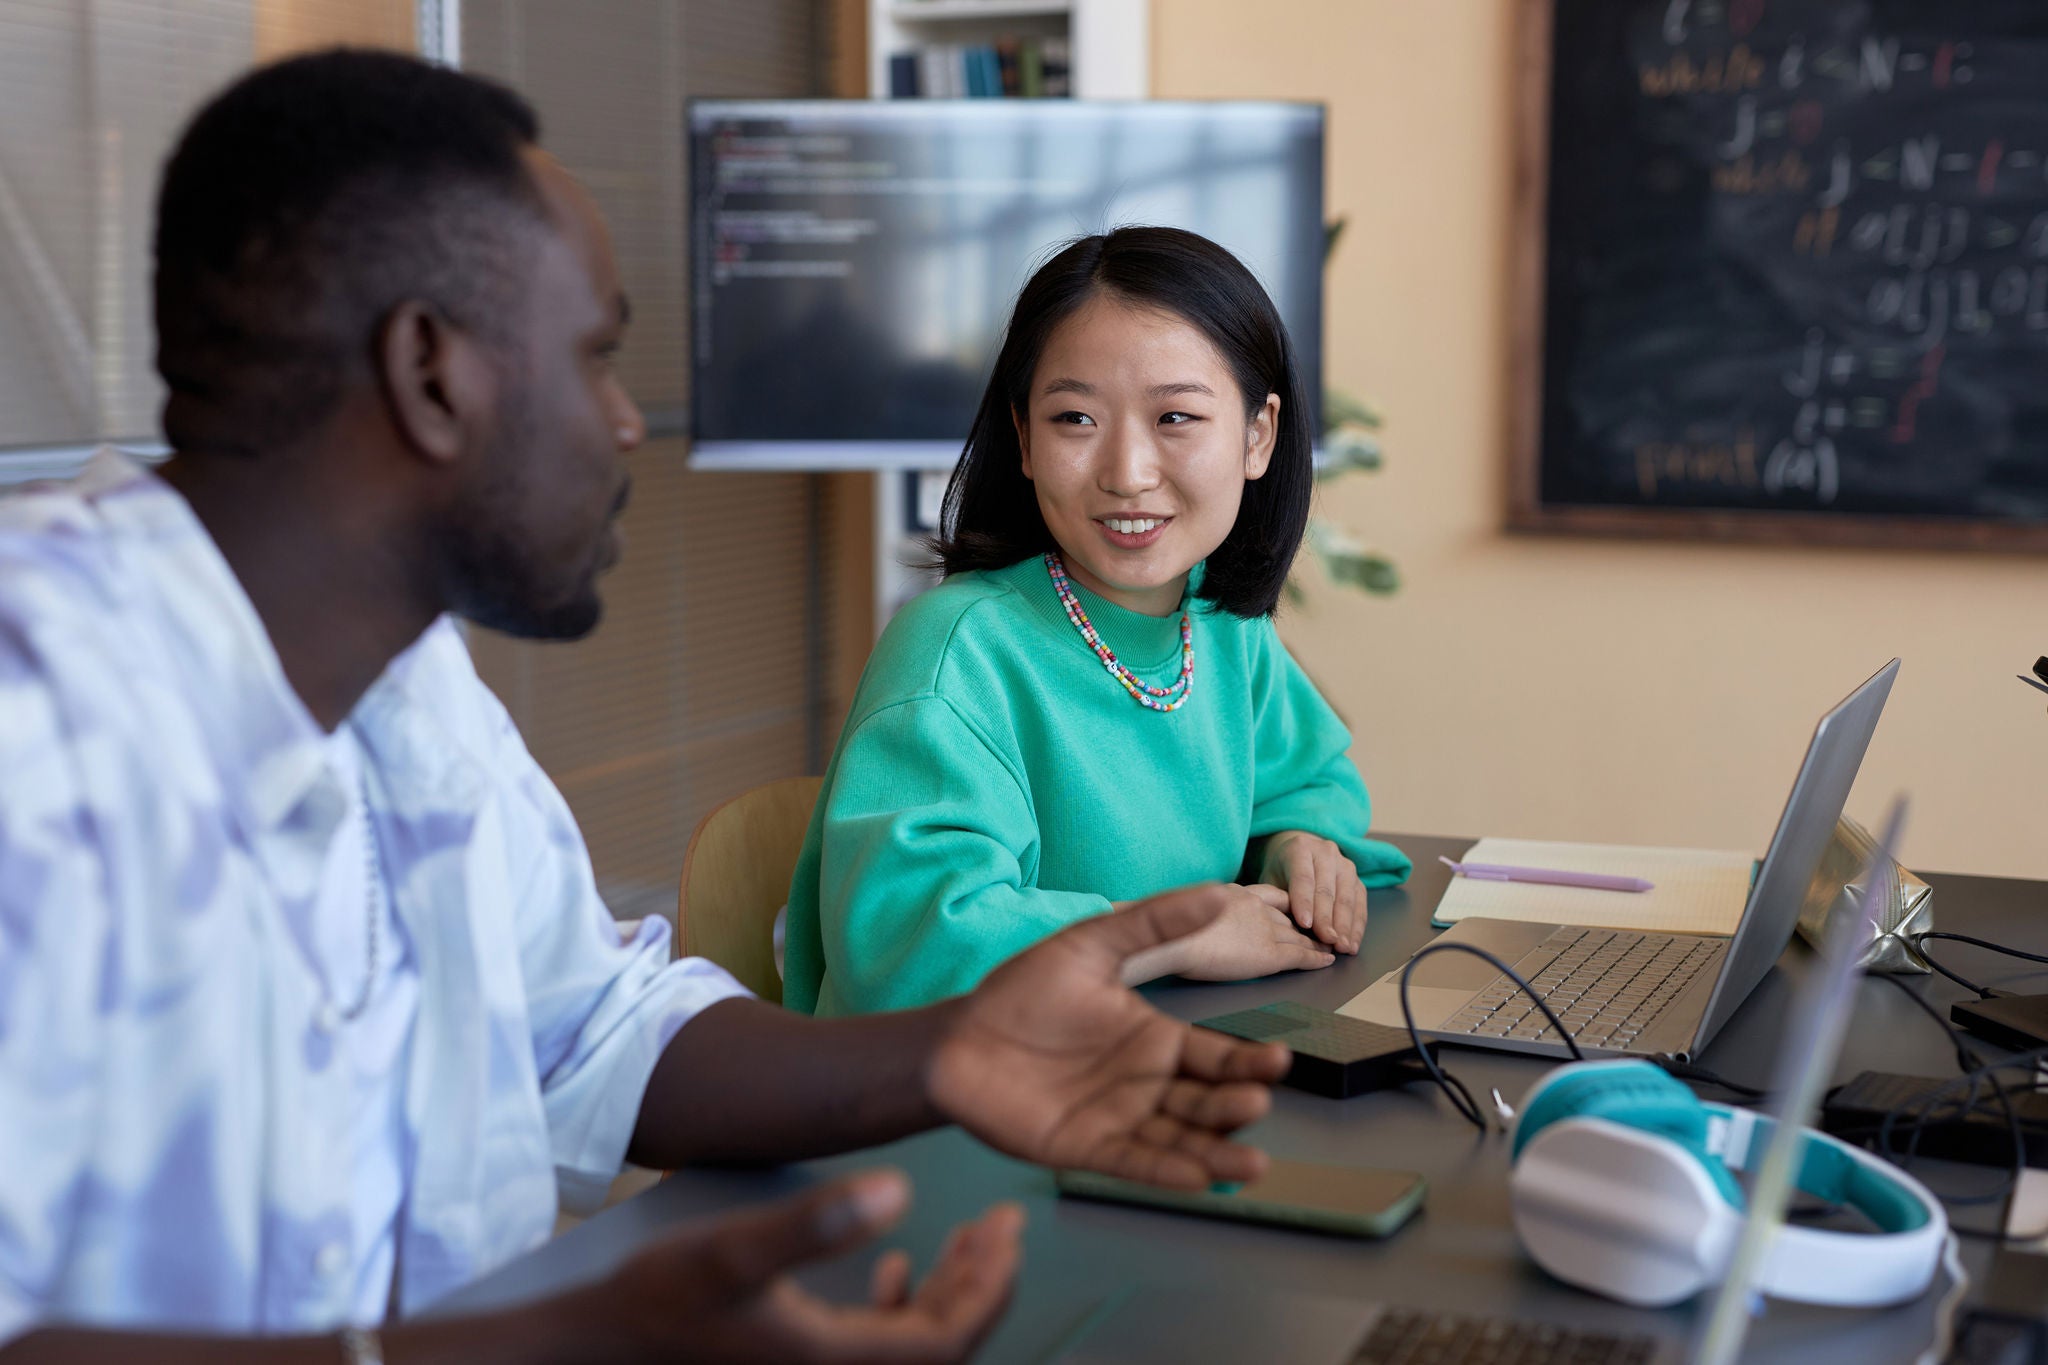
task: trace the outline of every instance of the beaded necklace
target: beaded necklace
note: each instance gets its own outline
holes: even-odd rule
[[[1185,705],[1192,695],[1194,661],[1190,614],[1184,610],[1180,624],[1182,666],[1177,681],[1167,688],[1156,688],[1144,683],[1123,664],[1102,640],[1076,596],[1058,554],[1045,553],[1044,561],[1057,595],[1069,619],[1108,671],[1140,705],[1159,712],[1171,712]]]

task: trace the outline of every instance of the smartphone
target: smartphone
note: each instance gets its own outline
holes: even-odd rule
[[[1261,1179],[1238,1186],[1217,1186],[1205,1191],[1170,1190],[1084,1171],[1059,1171],[1055,1178],[1061,1194],[1091,1199],[1139,1204],[1192,1214],[1284,1226],[1350,1237],[1375,1238],[1390,1236],[1420,1208],[1426,1188],[1422,1175],[1414,1173],[1273,1160]]]

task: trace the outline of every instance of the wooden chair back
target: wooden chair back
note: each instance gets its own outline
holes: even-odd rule
[[[787,899],[792,875],[822,783],[821,777],[805,776],[765,783],[723,803],[701,821],[688,843],[682,871],[678,909],[679,937],[684,955],[705,957],[723,967],[761,998],[779,1004],[782,992],[773,949],[773,921]]]

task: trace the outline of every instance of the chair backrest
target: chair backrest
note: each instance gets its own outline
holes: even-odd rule
[[[807,776],[779,780],[758,786],[718,806],[700,822],[689,842],[684,859],[678,905],[679,937],[684,955],[704,957],[720,965],[761,998],[779,1004],[783,990],[774,959],[773,920],[787,900],[792,875],[822,783],[821,777]]]

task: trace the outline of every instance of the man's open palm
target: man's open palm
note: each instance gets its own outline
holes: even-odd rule
[[[1121,968],[1126,957],[1202,928],[1224,907],[1226,888],[1207,886],[1171,892],[1072,927],[1007,962],[960,1003],[959,1019],[933,1060],[932,1092],[943,1112],[992,1147],[1049,1166],[1082,1168],[1183,1189],[1255,1178],[1264,1168],[1264,1156],[1225,1136],[1266,1114],[1272,1084],[1286,1072],[1290,1055],[1280,1045],[1243,1043],[1166,1017],[1121,983]]]

